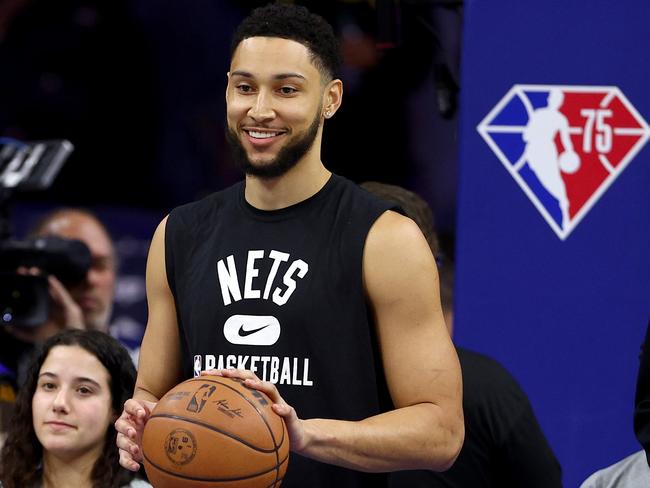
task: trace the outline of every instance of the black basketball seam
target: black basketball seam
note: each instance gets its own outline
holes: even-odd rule
[[[266,488],[275,488],[280,485],[275,483],[281,483],[283,480],[283,478],[276,478],[276,479],[272,484],[267,486]]]
[[[217,482],[224,482],[244,480],[263,475],[277,469],[277,467],[273,467],[261,472],[250,474],[246,476],[229,478],[211,478],[192,476],[180,474],[166,469],[153,462],[146,454],[143,454],[144,459],[152,466],[166,474],[179,478],[196,481]],[[289,458],[288,454],[280,464],[284,463]],[[273,483],[277,483],[278,478],[276,474],[276,480],[269,486],[273,486]]]
[[[150,417],[149,420],[156,418],[167,418],[186,421],[190,423],[198,425],[222,434],[225,436],[235,440],[250,448],[259,452],[266,453],[276,452],[278,449],[264,449],[256,446],[248,442],[236,435],[222,430],[204,422],[183,416],[170,414],[155,414]]]
[[[266,488],[275,488],[279,487],[284,479],[283,477],[279,477],[279,472],[280,466],[286,462],[288,463],[289,453],[288,453],[286,457],[278,464],[277,468],[276,479],[273,483],[273,484]]]

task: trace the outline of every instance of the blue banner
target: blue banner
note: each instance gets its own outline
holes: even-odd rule
[[[650,4],[644,0],[569,2],[558,0],[539,2],[466,0],[462,77],[455,339],[460,345],[489,354],[503,363],[521,383],[563,468],[565,486],[578,486],[589,474],[640,449],[632,429],[634,393],[640,347],[648,322],[650,306],[650,73],[645,46],[650,45]]]

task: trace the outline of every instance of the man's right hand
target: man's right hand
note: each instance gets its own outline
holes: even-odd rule
[[[67,329],[85,329],[85,321],[81,307],[75,302],[70,293],[60,281],[53,275],[47,275],[49,289],[49,293],[51,300],[48,321],[57,327],[57,331]],[[17,269],[17,273],[21,275],[27,275],[38,276],[43,274],[42,270],[36,267],[27,268],[22,266]]]
[[[52,299],[51,303],[50,318],[63,329],[85,329],[85,321],[81,307],[77,304],[63,284],[53,275],[48,275],[49,292]]]
[[[145,425],[156,403],[137,399],[130,399],[125,402],[124,409],[121,415],[115,423],[115,427],[117,431],[117,438],[116,442],[119,449],[119,459],[120,465],[126,469],[133,471],[139,470],[143,458],[142,451],[142,437]]]

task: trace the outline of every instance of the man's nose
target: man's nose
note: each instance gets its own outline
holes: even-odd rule
[[[275,113],[270,94],[264,90],[260,90],[248,112],[248,116],[255,120],[257,122],[265,122],[275,118]]]
[[[86,274],[85,279],[84,281],[88,284],[93,285],[95,284],[100,276],[100,274],[99,270],[95,269],[96,268],[91,267]]]

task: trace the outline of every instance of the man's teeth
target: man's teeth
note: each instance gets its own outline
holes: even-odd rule
[[[252,131],[248,131],[249,135],[253,137],[254,138],[263,139],[273,137],[279,134],[275,132],[268,132]]]

